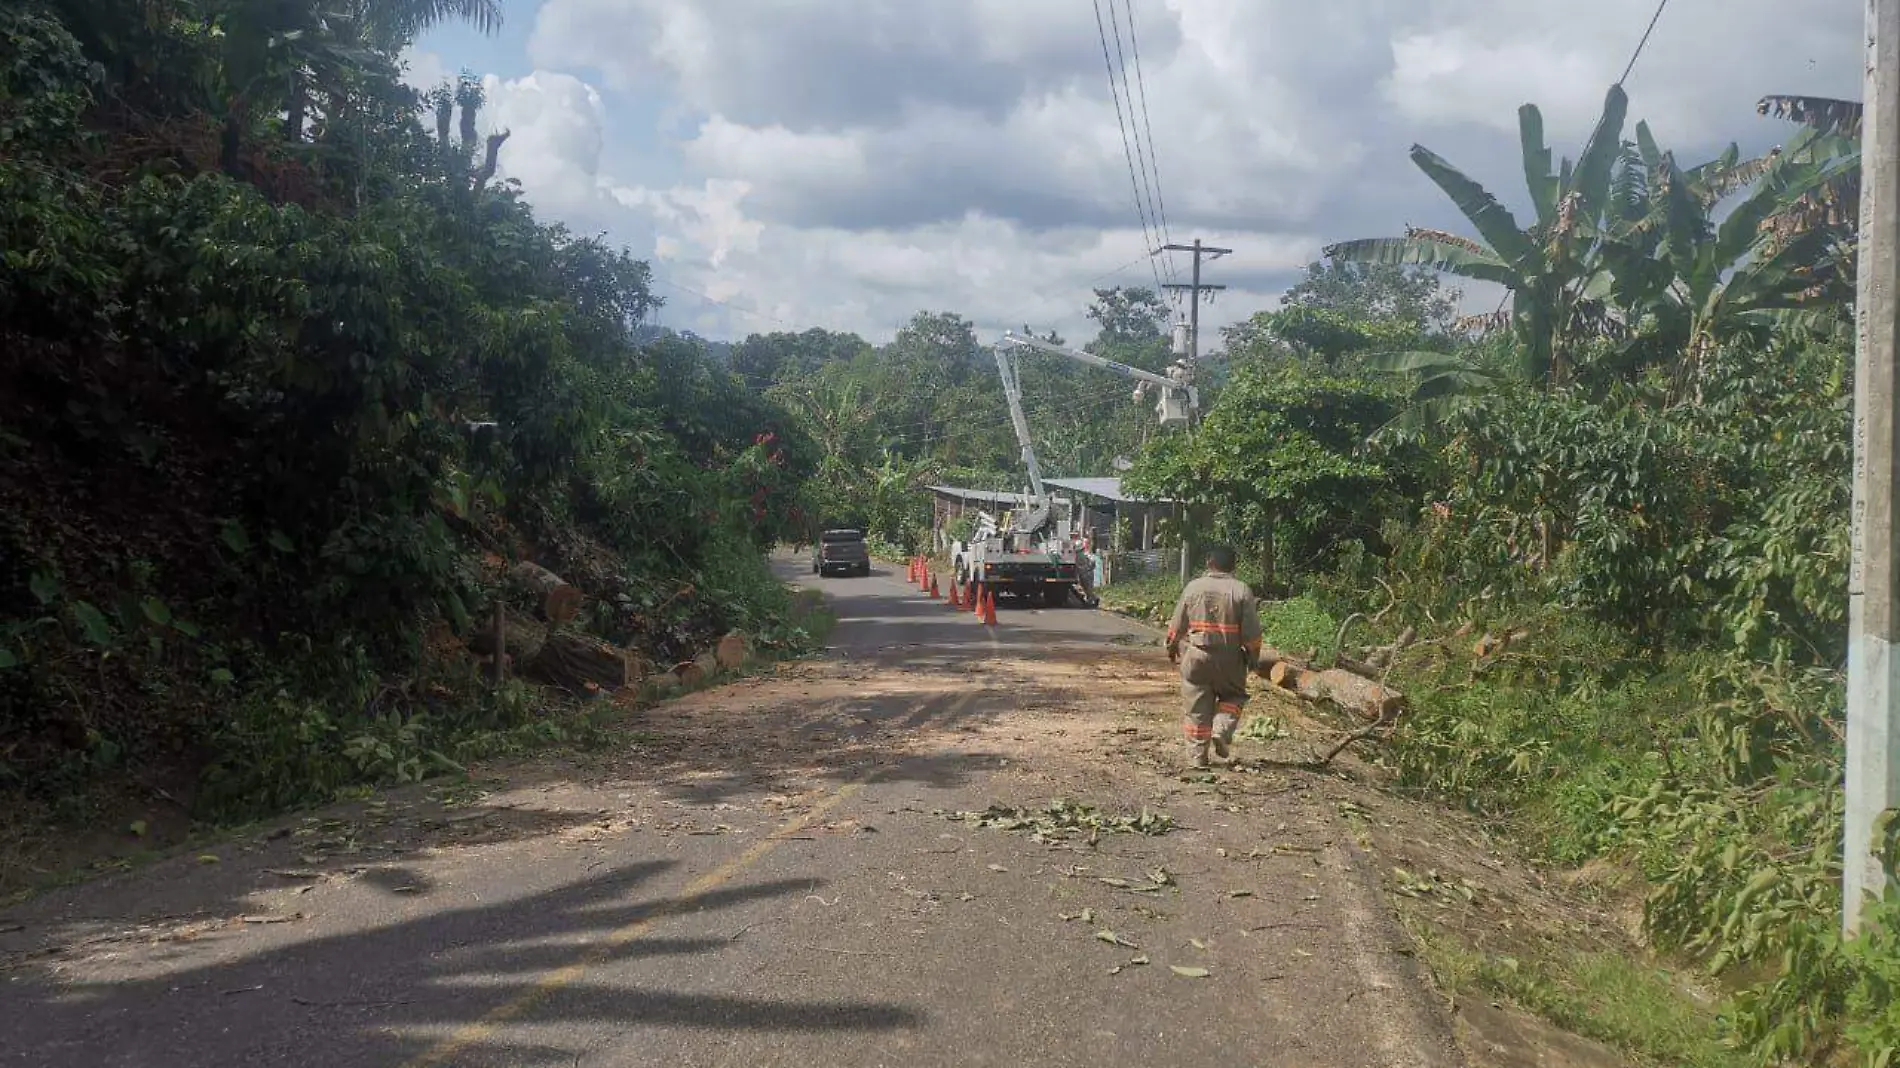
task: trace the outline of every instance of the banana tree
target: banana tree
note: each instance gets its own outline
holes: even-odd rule
[[[1627,349],[1641,349],[1670,362],[1671,402],[1699,392],[1701,371],[1711,350],[1725,341],[1772,327],[1786,311],[1844,295],[1839,287],[1846,270],[1844,257],[1837,255],[1840,231],[1817,225],[1790,234],[1775,224],[1810,198],[1858,171],[1858,154],[1813,131],[1782,151],[1742,164],[1734,147],[1716,160],[1685,172],[1671,154],[1659,149],[1646,126],[1639,123],[1634,151],[1624,169],[1642,168],[1644,176],[1620,184],[1647,186],[1647,210],[1636,214],[1603,249],[1613,276],[1612,296],[1633,328]],[[1733,189],[1752,182],[1748,194],[1717,221],[1717,211]]]
[[[1527,227],[1480,184],[1422,145],[1413,145],[1411,159],[1449,197],[1479,233],[1476,241],[1438,231],[1411,229],[1405,236],[1344,242],[1324,250],[1329,258],[1369,264],[1424,265],[1466,278],[1499,284],[1511,292],[1511,327],[1521,350],[1517,377],[1549,386],[1561,385],[1573,377],[1580,336],[1601,326],[1609,280],[1600,254],[1612,199],[1612,182],[1629,101],[1621,88],[1612,86],[1598,122],[1575,165],[1567,158],[1554,170],[1540,110],[1529,103],[1519,109],[1520,143],[1524,176],[1537,219]]]

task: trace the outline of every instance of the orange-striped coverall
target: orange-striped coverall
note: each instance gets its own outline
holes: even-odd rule
[[[1210,570],[1186,585],[1169,625],[1166,642],[1170,659],[1178,663],[1186,701],[1184,728],[1195,765],[1205,764],[1208,745],[1217,738],[1223,754],[1232,740],[1247,698],[1248,675],[1261,647],[1261,628],[1256,599],[1248,586],[1229,573]]]

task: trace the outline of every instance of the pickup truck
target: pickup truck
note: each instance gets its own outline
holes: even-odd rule
[[[812,573],[822,577],[836,573],[868,576],[871,571],[870,557],[863,532],[855,529],[824,530],[814,547],[812,559]]]

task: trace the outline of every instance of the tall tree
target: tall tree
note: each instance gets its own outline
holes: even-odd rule
[[[1309,263],[1305,277],[1286,291],[1281,301],[1282,308],[1322,309],[1341,312],[1363,321],[1397,321],[1415,324],[1421,332],[1447,329],[1456,315],[1461,293],[1445,286],[1440,272],[1426,268],[1396,264],[1357,262],[1333,259]]]
[[[1086,314],[1100,326],[1097,341],[1101,343],[1145,342],[1161,337],[1169,321],[1168,309],[1164,301],[1151,289],[1144,287],[1113,287],[1093,290],[1095,298]]]

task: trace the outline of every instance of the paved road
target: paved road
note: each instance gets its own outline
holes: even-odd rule
[[[1153,670],[1152,631],[1087,609],[1003,611],[998,627],[986,628],[882,575],[820,582],[842,616],[831,660],[700,694],[637,715],[617,748],[589,762],[532,761],[487,775],[475,797],[414,788],[35,900],[0,918],[0,1064],[97,1066],[380,1065],[1141,1065],[1431,1066],[1457,1063],[1436,1010],[1396,945],[1389,920],[1322,788],[1296,778],[1230,775],[1213,784],[1178,779],[1165,673]],[[1167,811],[1177,828],[1165,835],[1103,834],[1094,845],[945,818],[997,802],[1034,809],[1061,795],[1113,812]],[[1131,671],[1146,671],[1139,686],[1100,696]]]

